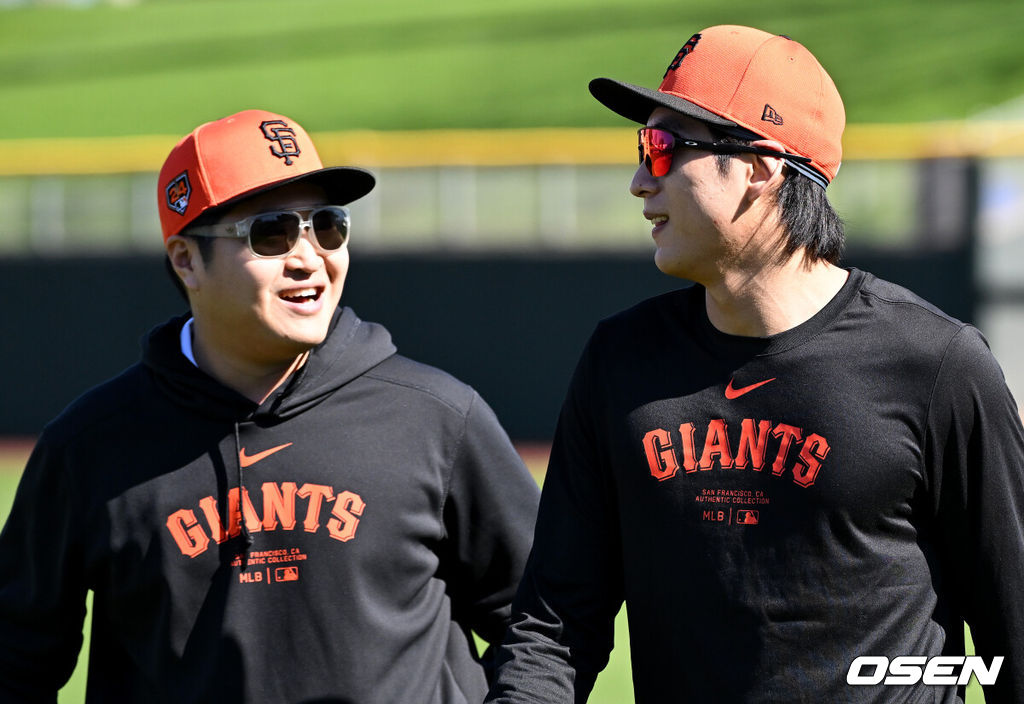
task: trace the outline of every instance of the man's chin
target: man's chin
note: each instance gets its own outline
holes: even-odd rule
[[[654,258],[654,262],[659,271],[667,275],[683,279],[689,279],[685,272],[685,267],[677,260],[665,254],[660,250],[656,250]]]
[[[296,356],[307,352],[318,346],[326,339],[327,333],[326,325],[322,329],[312,330],[290,329],[277,336],[280,341],[282,350],[287,350],[288,354]]]

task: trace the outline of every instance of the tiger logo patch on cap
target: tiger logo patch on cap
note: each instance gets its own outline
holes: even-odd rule
[[[192,190],[188,177],[188,172],[186,171],[180,174],[170,181],[166,188],[166,203],[169,209],[183,216],[187,208]]]

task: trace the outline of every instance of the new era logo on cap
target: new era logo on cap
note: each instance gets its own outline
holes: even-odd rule
[[[761,117],[762,121],[770,122],[780,126],[784,124],[782,116],[778,114],[772,106],[766,104]]]

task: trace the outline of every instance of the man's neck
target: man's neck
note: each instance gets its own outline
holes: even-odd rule
[[[195,325],[193,325],[192,350],[196,366],[226,386],[235,390],[256,403],[262,403],[294,373],[306,363],[309,355],[308,351],[303,352],[286,362],[274,363],[262,363],[210,352],[199,335],[195,334]]]
[[[767,337],[793,328],[807,321],[827,305],[843,286],[848,275],[847,271],[826,262],[807,263],[801,252],[780,265],[765,267],[753,272],[738,271],[725,273],[718,282],[706,287],[706,306],[709,319],[717,330],[734,335],[756,337]]]

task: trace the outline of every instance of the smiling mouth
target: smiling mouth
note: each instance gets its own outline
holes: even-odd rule
[[[650,223],[656,227],[663,224],[668,221],[668,216],[655,216],[650,218]]]
[[[287,302],[299,304],[318,301],[322,293],[322,289],[318,288],[310,287],[308,288],[298,289],[281,292],[278,297]]]

